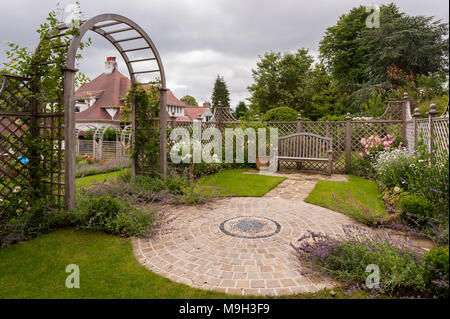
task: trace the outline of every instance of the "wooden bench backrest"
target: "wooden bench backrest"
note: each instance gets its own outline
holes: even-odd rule
[[[332,150],[332,138],[325,137],[318,135],[310,133],[296,133],[281,137],[278,140],[278,155],[281,156],[301,158],[321,158],[326,159],[328,156],[328,151]]]

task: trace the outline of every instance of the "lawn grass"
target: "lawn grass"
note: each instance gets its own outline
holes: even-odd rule
[[[47,298],[51,299],[68,298],[140,299],[145,298],[183,299],[194,298],[243,298],[243,296],[230,295],[218,292],[198,289],[174,282],[150,271],[138,263],[133,254],[131,240],[101,233],[78,231],[70,229],[63,229],[39,237],[26,242],[15,244],[7,248],[0,249],[0,299],[31,298]],[[318,292],[279,297],[282,298],[331,298],[336,299],[347,298],[366,298],[368,294],[362,291],[348,295],[344,294],[346,288],[334,288],[335,295],[332,297],[328,288]],[[66,278],[69,274],[64,271],[69,264],[75,264],[79,266],[80,272],[80,288],[66,288],[65,284]]]
[[[345,214],[365,224],[370,225],[376,224],[378,218],[384,219],[387,215],[385,212],[385,207],[377,186],[376,182],[352,175],[349,175],[349,182],[323,181],[318,181],[315,187],[305,200],[306,202],[331,209]]]
[[[153,273],[138,263],[133,254],[130,240],[105,234],[64,229],[0,250],[0,298],[221,298],[232,297],[222,293],[192,288],[175,282]],[[79,266],[80,272],[80,289],[67,289],[64,283],[68,274],[64,271],[69,264],[75,264]]]
[[[248,169],[229,169],[199,179],[198,184],[199,187],[206,186],[219,188],[220,195],[230,195],[244,197],[261,197],[281,182],[286,179],[285,177],[271,176],[252,174],[242,174]],[[205,192],[212,191],[207,189],[206,188]]]
[[[76,178],[76,186],[78,190],[96,183],[97,182],[102,182],[114,179],[121,175],[125,174],[126,170],[127,169],[123,170],[116,171],[100,174]]]

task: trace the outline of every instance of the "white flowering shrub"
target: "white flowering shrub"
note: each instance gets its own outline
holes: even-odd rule
[[[394,149],[396,150],[382,152],[378,153],[375,161],[374,168],[377,179],[385,186],[390,188],[396,186],[400,187],[404,185],[410,174],[420,173],[415,171],[416,163],[417,159],[406,150],[402,149]]]

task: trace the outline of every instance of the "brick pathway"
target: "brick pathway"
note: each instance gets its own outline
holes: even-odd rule
[[[356,223],[346,216],[302,201],[306,194],[302,187],[311,190],[317,180],[327,177],[318,176],[300,175],[292,176],[262,198],[230,198],[216,201],[207,205],[194,207],[172,207],[167,210],[169,220],[158,233],[150,238],[133,238],[134,253],[138,261],[154,272],[178,282],[194,287],[215,290],[237,295],[279,295],[303,292],[314,292],[326,287],[331,288],[337,284],[330,279],[307,272],[293,253],[290,243],[295,243],[298,238],[309,230],[335,235],[342,234],[341,225]],[[247,220],[254,216],[274,220],[281,226],[279,233],[263,238],[243,238],[230,236],[220,230],[220,224],[229,219],[245,215]],[[267,226],[250,224],[256,227],[264,227],[270,233],[275,224],[269,221]],[[345,178],[337,176],[333,178]]]

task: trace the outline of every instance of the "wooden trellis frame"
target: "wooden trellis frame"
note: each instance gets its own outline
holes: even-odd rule
[[[20,176],[20,180],[29,180],[27,185],[32,186],[41,183],[50,183],[50,195],[55,195],[59,204],[63,198],[64,206],[69,209],[75,206],[76,147],[75,110],[75,74],[78,70],[75,67],[77,53],[82,39],[88,31],[92,31],[102,36],[115,47],[125,62],[132,84],[140,85],[136,77],[141,74],[159,74],[160,88],[160,116],[159,120],[160,138],[160,165],[161,175],[165,176],[167,168],[166,149],[166,79],[162,61],[154,44],[148,35],[138,24],[123,16],[115,14],[102,14],[85,21],[81,21],[77,35],[72,37],[67,46],[67,54],[63,71],[64,86],[63,99],[56,101],[49,101],[41,96],[37,97],[41,92],[33,84],[33,80],[6,76],[0,94],[7,105],[0,109],[1,124],[0,129],[7,132],[12,127],[9,134],[16,142],[20,142],[19,131],[23,131],[32,136],[43,136],[48,142],[50,151],[43,157],[38,150],[31,149],[30,163],[21,165],[40,169],[44,168],[48,175],[42,181],[33,180],[33,174],[25,173],[24,167],[13,167],[8,159],[0,162],[1,174],[9,174],[3,168],[7,166]],[[51,31],[45,40],[65,37],[70,25],[61,24]],[[136,64],[145,61],[155,61],[157,66],[150,70],[135,70]],[[37,124],[39,129],[31,132],[23,123],[17,125],[16,120],[23,118]],[[144,46],[123,48],[123,44],[135,40],[144,41]],[[135,105],[132,104],[132,144],[134,144],[134,132],[136,128]],[[22,89],[20,100],[15,88],[9,89],[8,82],[17,82]],[[9,180],[16,178],[11,175],[2,187],[1,198],[8,196],[2,189],[9,189]],[[12,148],[17,147],[13,154],[17,155],[14,160],[19,156],[18,146],[10,143]],[[133,33],[129,38],[119,38],[124,32]],[[138,59],[130,56],[130,52],[142,54]],[[40,61],[41,64],[52,65],[57,61]],[[134,157],[133,159],[133,177],[135,173]],[[36,55],[40,53],[38,48]],[[37,74],[36,79],[41,75]]]

